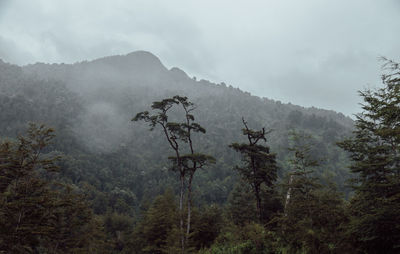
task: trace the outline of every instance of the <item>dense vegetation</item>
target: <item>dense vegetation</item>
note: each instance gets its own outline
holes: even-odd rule
[[[167,71],[158,59],[146,52],[136,52],[126,56],[117,56],[71,65],[54,65],[38,64],[20,67],[0,62],[0,135],[2,140],[0,154],[1,200],[0,219],[1,227],[0,250],[6,253],[177,253],[184,251],[190,253],[382,253],[398,253],[400,234],[398,208],[400,194],[399,65],[388,61],[388,74],[383,77],[384,89],[360,93],[365,101],[364,112],[357,116],[354,133],[352,120],[334,112],[312,108],[308,109],[256,97],[229,86],[191,79],[177,67]],[[135,120],[146,120],[154,130],[150,132],[145,123],[129,121],[136,115]],[[33,124],[27,127],[28,122],[40,122],[55,129]],[[146,111],[151,107],[158,112],[152,115]],[[346,187],[346,180],[352,178],[351,188]]]

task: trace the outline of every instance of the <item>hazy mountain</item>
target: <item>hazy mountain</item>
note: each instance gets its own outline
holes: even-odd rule
[[[335,142],[350,134],[353,124],[351,119],[337,112],[314,108],[307,108],[255,96],[223,83],[216,84],[206,80],[197,80],[188,76],[185,72],[178,68],[167,69],[157,57],[148,52],[140,51],[122,56],[113,56],[71,64],[50,64],[38,63],[21,67],[0,62],[0,78],[1,136],[14,136],[22,131],[27,121],[39,121],[54,126],[58,134],[57,148],[75,158],[87,156],[83,159],[77,159],[74,165],[67,164],[66,174],[73,182],[88,181],[105,190],[111,190],[117,185],[121,188],[127,188],[140,198],[148,192],[148,196],[161,191],[167,181],[173,181],[175,175],[159,170],[168,167],[167,157],[171,153],[162,135],[157,131],[149,132],[146,125],[129,121],[137,112],[149,109],[153,101],[178,94],[189,97],[198,107],[194,113],[196,119],[207,131],[206,135],[198,136],[195,142],[197,149],[217,157],[218,163],[206,172],[199,173],[197,194],[205,200],[223,202],[232,187],[234,172],[231,168],[241,160],[228,146],[232,142],[244,140],[241,134],[242,123],[240,118],[245,117],[253,129],[264,127],[273,130],[268,141],[273,151],[278,154],[281,175],[290,168],[287,163],[288,132],[293,128],[315,135],[315,156],[325,159],[319,173],[327,177],[331,177],[340,184],[347,178],[346,157],[336,146]]]

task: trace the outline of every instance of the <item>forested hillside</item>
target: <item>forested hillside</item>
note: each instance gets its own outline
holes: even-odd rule
[[[184,130],[191,131],[187,124],[177,128],[172,122],[196,121],[207,132],[193,132],[191,138],[195,152],[185,159],[194,161],[198,153],[212,156],[215,160],[198,170],[193,178],[193,203],[192,226],[185,240],[186,251],[194,252],[214,246],[213,253],[263,253],[260,249],[288,251],[279,253],[341,253],[350,243],[343,240],[345,229],[335,227],[346,222],[349,217],[344,208],[351,191],[346,181],[354,176],[349,169],[350,160],[346,152],[355,153],[350,143],[341,143],[344,150],[336,145],[353,134],[354,121],[340,113],[316,108],[307,108],[255,96],[223,83],[218,84],[190,77],[178,68],[168,69],[150,52],[139,51],[123,56],[113,56],[72,64],[34,64],[21,67],[0,61],[0,136],[2,141],[23,142],[16,137],[25,135],[29,122],[35,122],[55,129],[55,137],[42,149],[60,157],[56,163],[60,172],[51,178],[70,187],[79,194],[75,199],[80,201],[84,195],[94,214],[86,220],[94,225],[88,239],[97,233],[105,245],[93,244],[107,253],[180,253],[178,218],[181,213],[177,205],[180,186],[177,168],[190,167],[176,159],[167,158],[175,155],[158,121],[152,132],[147,122],[130,120],[138,113],[162,108],[164,98],[168,98],[168,130],[184,143],[188,143]],[[256,164],[265,169],[259,187],[260,203],[253,195],[257,179],[246,173],[246,168],[256,170]],[[186,100],[193,103],[193,110],[189,115],[173,105],[185,105]],[[301,201],[299,189],[311,194]],[[264,148],[257,146],[265,137]],[[300,223],[295,217],[301,214],[303,219]],[[153,118],[140,117],[135,120],[149,120]],[[182,152],[189,153],[190,149],[186,148]],[[253,147],[258,147],[259,151],[252,151]],[[263,225],[269,229],[263,232]]]
[[[20,67],[1,63],[1,97],[2,117],[1,136],[15,137],[17,133],[22,133],[28,121],[44,123],[56,129],[57,136],[54,146],[60,151],[73,157],[64,171],[66,177],[76,184],[86,181],[103,191],[111,191],[116,188],[128,190],[140,201],[144,195],[153,196],[160,193],[174,180],[164,176],[168,171],[159,170],[168,167],[167,158],[170,152],[160,133],[148,133],[146,125],[130,122],[131,118],[138,112],[148,109],[153,101],[176,95],[186,96],[196,104],[196,119],[208,132],[195,143],[199,149],[217,158],[217,164],[202,174],[196,185],[196,195],[206,202],[224,203],[233,187],[235,172],[231,169],[241,159],[228,147],[230,143],[241,140],[242,116],[255,128],[265,127],[272,131],[267,138],[272,150],[277,154],[280,167],[279,175],[282,176],[287,169],[288,132],[294,129],[312,134],[316,143],[315,157],[323,160],[318,172],[342,186],[348,175],[345,165],[345,154],[337,148],[335,143],[350,133],[353,124],[352,120],[336,112],[313,108],[306,108],[254,96],[226,84],[214,84],[205,80],[195,81],[178,68],[166,69],[156,57],[150,53],[140,51],[123,56],[111,56],[89,62],[83,62],[70,65],[64,64],[37,64]]]

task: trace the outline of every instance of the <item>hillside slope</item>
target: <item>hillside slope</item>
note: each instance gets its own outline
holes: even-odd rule
[[[151,102],[178,94],[189,97],[198,107],[194,113],[197,121],[207,130],[206,135],[196,137],[195,144],[198,150],[212,155],[218,159],[216,165],[200,173],[196,179],[195,195],[198,202],[225,202],[235,182],[236,174],[233,169],[234,165],[241,162],[239,156],[228,147],[230,143],[244,140],[241,134],[242,123],[240,118],[245,117],[250,126],[255,129],[265,127],[272,130],[268,142],[274,152],[278,154],[281,176],[290,169],[287,160],[288,134],[290,130],[294,129],[312,134],[315,140],[314,156],[324,159],[317,174],[333,180],[341,186],[348,177],[345,154],[336,147],[335,143],[351,133],[353,121],[341,113],[315,108],[307,108],[255,96],[228,85],[212,83],[206,80],[197,81],[178,68],[167,69],[158,58],[148,52],[140,51],[121,56],[113,56],[72,64],[47,64],[39,63],[21,67],[0,62],[0,108],[1,112],[0,137],[12,137],[23,131],[27,121],[36,121],[45,123],[56,128],[57,141],[53,146],[68,157],[63,164],[63,174],[66,180],[78,185],[87,181],[103,192],[129,196],[132,200],[128,202],[135,203],[162,192],[167,186],[175,183],[176,179],[175,175],[167,170],[168,164],[167,158],[171,153],[160,131],[149,132],[146,125],[129,121],[137,112],[150,109]]]

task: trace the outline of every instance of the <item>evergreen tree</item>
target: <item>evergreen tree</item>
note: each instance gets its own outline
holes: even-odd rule
[[[100,225],[95,221],[88,206],[75,194],[56,183],[51,182],[42,176],[57,171],[56,161],[57,157],[45,152],[48,144],[54,136],[53,130],[42,125],[30,124],[27,137],[20,136],[15,142],[7,141],[0,144],[0,251],[7,253],[60,253],[71,252],[80,253],[97,252],[101,253],[100,245],[101,233]]]
[[[289,134],[292,142],[292,146],[288,148],[288,149],[293,155],[289,162],[292,168],[291,172],[288,174],[289,178],[288,189],[286,194],[285,205],[285,213],[291,201],[294,192],[301,193],[301,197],[307,199],[311,191],[321,187],[316,178],[312,175],[315,167],[319,166],[319,163],[311,154],[312,145],[311,140],[311,136],[304,133],[298,133],[293,131]]]
[[[352,181],[355,194],[351,201],[350,210],[351,219],[348,231],[350,237],[355,239],[354,243],[360,253],[400,253],[400,247],[400,128],[400,67],[398,63],[386,60],[386,67],[390,70],[388,74],[382,76],[384,87],[374,90],[368,90],[360,92],[365,104],[361,104],[364,111],[356,116],[356,121],[354,137],[339,143],[340,147],[349,152],[352,163],[350,168],[354,175]]]
[[[276,154],[270,152],[270,148],[264,145],[260,145],[259,141],[267,141],[265,136],[268,134],[263,127],[259,132],[248,128],[247,122],[242,118],[243,123],[245,128],[242,129],[243,135],[247,136],[249,143],[232,143],[230,146],[236,151],[241,153],[244,164],[243,166],[235,166],[244,180],[251,185],[256,200],[258,217],[259,221],[263,221],[261,186],[263,184],[268,188],[273,188],[273,183],[276,181],[277,175]]]
[[[281,238],[284,245],[290,253],[346,253],[342,241],[343,225],[346,221],[343,199],[336,189],[334,185],[326,186],[321,185],[318,178],[313,176],[315,167],[319,166],[318,160],[314,159],[311,153],[312,149],[311,136],[301,133],[292,132],[292,146],[288,149],[292,152],[293,157],[290,161],[293,170],[288,174],[289,182],[287,188],[284,213],[275,219],[280,227]]]
[[[244,225],[255,221],[255,218],[258,218],[256,203],[254,199],[254,195],[250,186],[249,186],[243,181],[239,181],[229,195],[227,208],[228,212],[229,220],[233,222],[235,225],[244,226]]]
[[[133,253],[149,253],[153,254],[170,253],[175,253],[179,252],[179,242],[177,237],[179,234],[177,219],[178,219],[178,213],[174,196],[172,190],[167,190],[164,194],[155,198],[152,204],[145,213],[143,218],[141,221],[136,227],[132,237],[131,248]]]
[[[223,216],[223,210],[217,205],[213,204],[202,208],[195,213],[193,217],[193,231],[190,240],[191,246],[198,249],[208,248],[212,244],[219,234],[224,223],[225,222]]]
[[[104,227],[107,234],[107,238],[112,247],[115,251],[119,251],[126,250],[126,246],[130,239],[129,239],[132,232],[133,218],[127,215],[117,213],[113,213],[108,213],[103,217],[104,223]]]
[[[85,196],[81,194],[70,186],[66,186],[61,190],[53,193],[58,196],[56,197],[53,210],[51,214],[52,228],[50,235],[42,244],[45,251],[49,253],[107,253],[107,250],[104,249],[105,245],[105,235],[103,231],[102,223],[99,218],[95,217],[92,210],[88,205]]]

